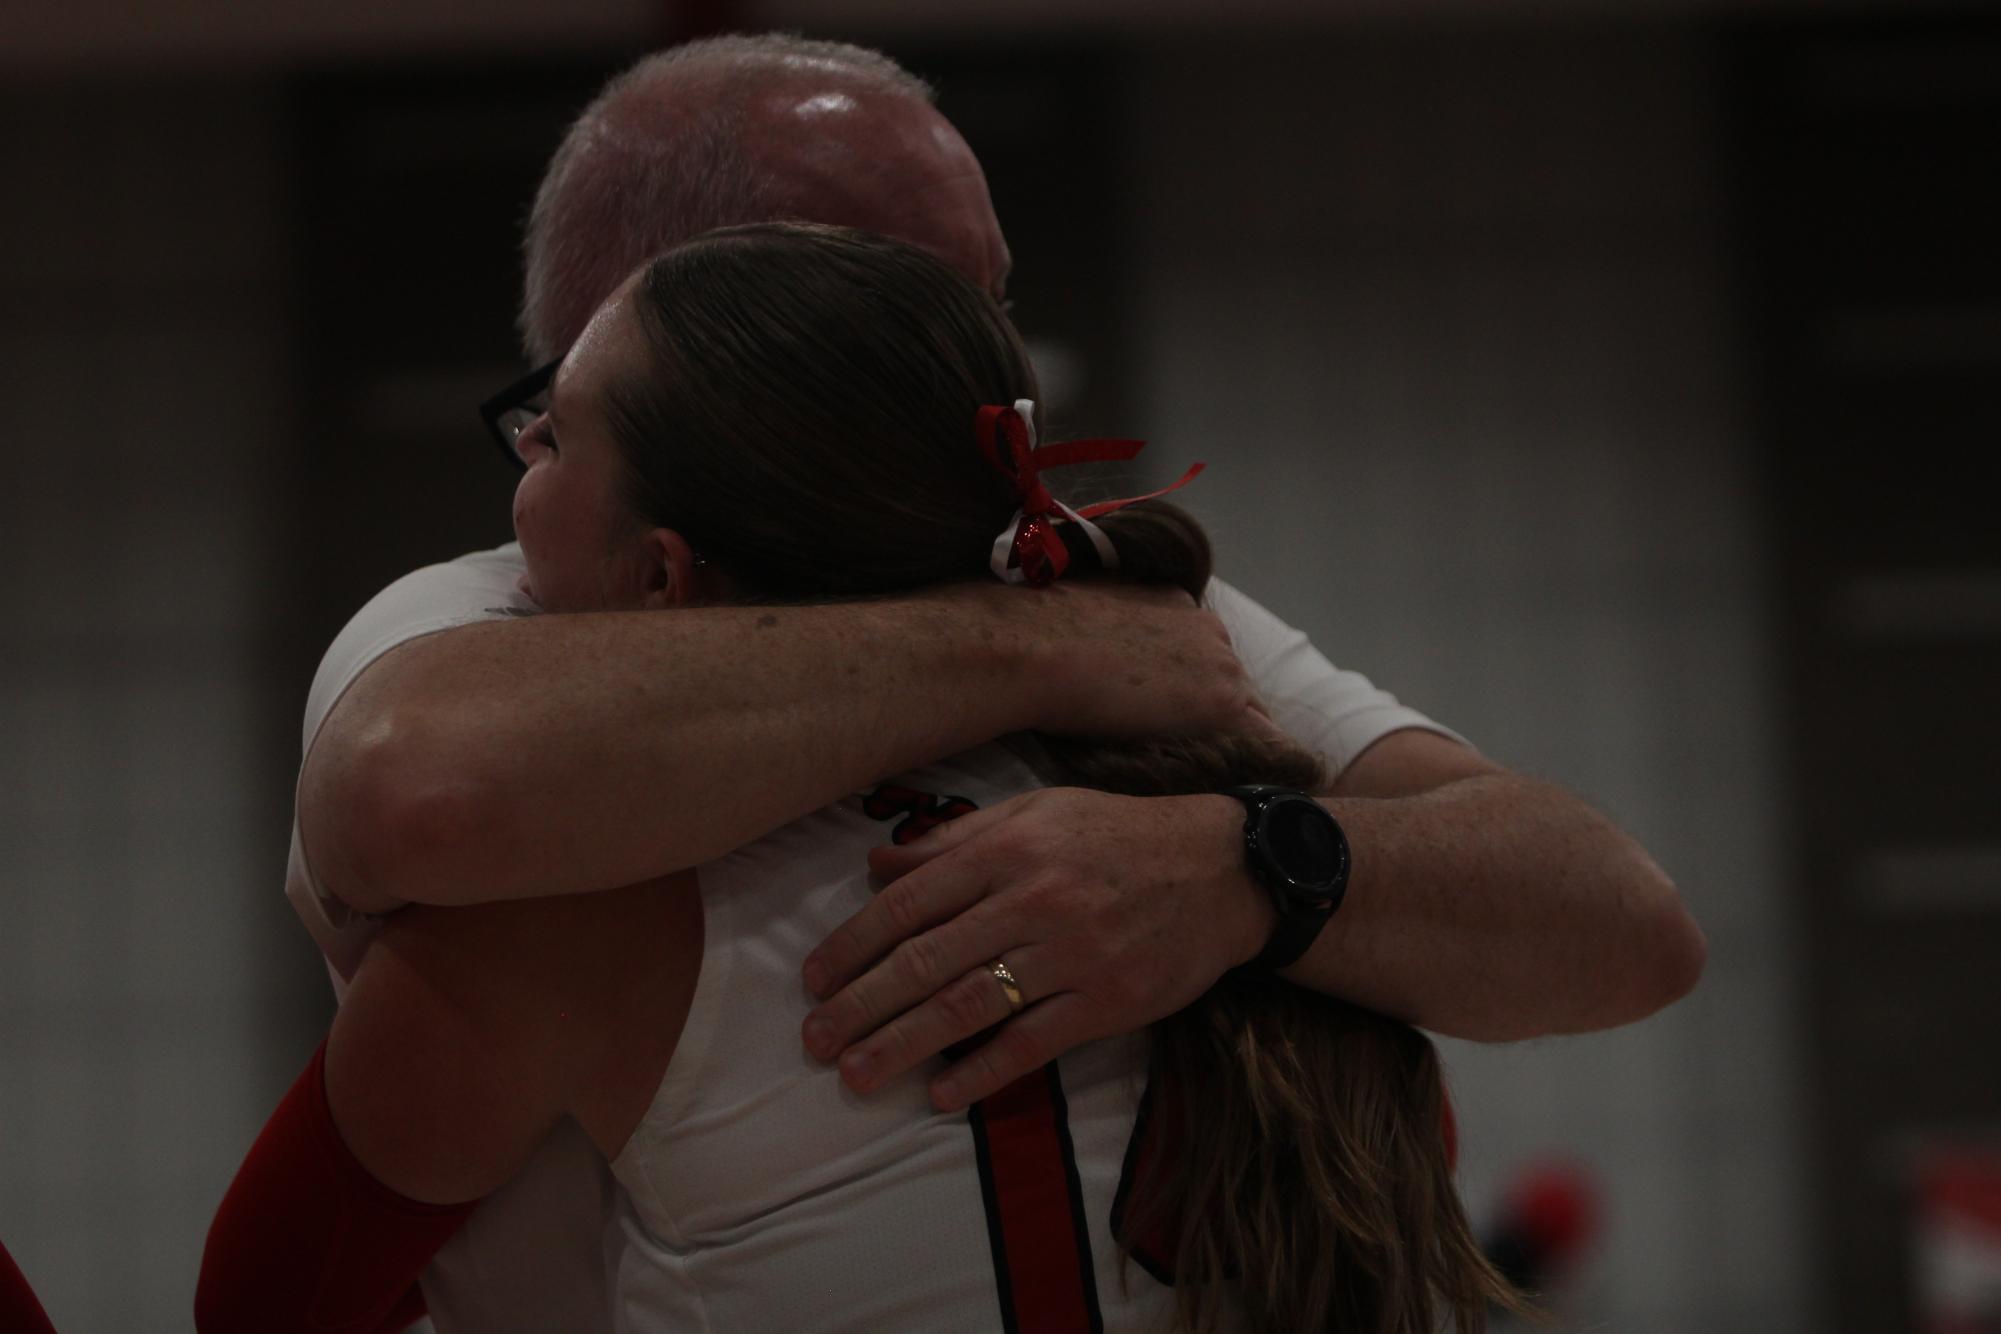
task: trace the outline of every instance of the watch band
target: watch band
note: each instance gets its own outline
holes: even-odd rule
[[[1306,952],[1343,901],[1350,868],[1350,851],[1340,824],[1307,794],[1293,789],[1267,785],[1246,785],[1225,790],[1246,805],[1245,846],[1248,869],[1271,896],[1279,919],[1261,952],[1245,966],[1271,972],[1289,966]],[[1309,892],[1281,867],[1265,838],[1264,817],[1269,807],[1288,798],[1311,803],[1334,836],[1326,878],[1316,881]]]

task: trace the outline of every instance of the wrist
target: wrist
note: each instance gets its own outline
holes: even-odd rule
[[[878,604],[890,618],[887,630],[913,647],[904,651],[920,671],[954,683],[962,728],[982,742],[1008,732],[1039,729],[1051,708],[1050,697],[1062,684],[1056,674],[1062,658],[1025,612],[1023,592],[991,580],[944,585],[907,601]]]
[[[1351,867],[1350,849],[1343,829],[1324,803],[1303,792],[1280,785],[1252,784],[1228,788],[1224,794],[1242,803],[1247,815],[1243,827],[1244,853],[1249,874],[1269,896],[1277,922],[1250,967],[1260,972],[1279,972],[1299,960],[1315,943],[1344,900]]]
[[[1185,828],[1195,831],[1202,847],[1197,864],[1214,889],[1210,900],[1216,907],[1215,929],[1226,950],[1226,967],[1235,968],[1248,964],[1261,953],[1279,922],[1277,909],[1269,893],[1254,877],[1246,861],[1244,839],[1245,812],[1242,803],[1232,796],[1205,794],[1181,799],[1189,803]]]
[[[1095,688],[1101,691],[1086,643],[1057,629],[1065,589],[1025,589],[993,581],[967,586],[957,604],[963,618],[967,644],[980,680],[988,682],[984,703],[996,710],[997,731],[1039,731],[1072,735],[1092,729],[1081,726]]]

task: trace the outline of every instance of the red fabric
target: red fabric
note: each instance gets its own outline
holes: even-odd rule
[[[1007,1287],[1003,1300],[1004,1328],[1024,1334],[1095,1334],[1103,1328],[1096,1304],[1095,1279],[1087,1263],[1088,1243],[1080,1236],[1081,1208],[1066,1127],[1067,1117],[1055,1065],[1022,1077],[978,1104],[987,1163],[983,1174],[997,1263]]]
[[[1567,1162],[1547,1162],[1525,1170],[1508,1191],[1504,1201],[1504,1214],[1549,1266],[1567,1266],[1595,1236],[1601,1211],[1595,1184],[1582,1167]]]
[[[1169,1170],[1168,1164],[1179,1151],[1183,1136],[1180,1124],[1180,1097],[1167,1094],[1161,1084],[1149,1083],[1122,1178],[1119,1201],[1115,1204],[1114,1230],[1137,1261],[1162,1283],[1174,1282],[1182,1218],[1180,1210],[1170,1214],[1156,1207],[1153,1197],[1160,1175]],[[1137,1222],[1131,1216],[1136,1207],[1145,1211]]]
[[[325,1091],[323,1042],[255,1141],[219,1209],[208,1236],[195,1303],[200,1334],[285,1330],[324,1334],[397,1334],[425,1313],[415,1282],[429,1260],[469,1217],[474,1202],[439,1206],[409,1200],[379,1182],[353,1157],[333,1123]]]
[[[36,1296],[3,1244],[0,1244],[0,1329],[12,1334],[56,1334]]]

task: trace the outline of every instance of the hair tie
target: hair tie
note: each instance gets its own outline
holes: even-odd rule
[[[1056,525],[1067,521],[1081,526],[1106,569],[1118,568],[1116,548],[1093,518],[1178,490],[1202,471],[1206,464],[1195,462],[1175,483],[1145,495],[1095,503],[1076,511],[1053,497],[1040,475],[1043,469],[1089,462],[1130,461],[1142,451],[1146,442],[1132,439],[1083,439],[1036,446],[1033,400],[1019,399],[1011,406],[981,406],[976,415],[976,438],[983,455],[1014,487],[1021,503],[1011,521],[994,540],[989,567],[1003,582],[1045,586],[1061,575],[1071,560]]]

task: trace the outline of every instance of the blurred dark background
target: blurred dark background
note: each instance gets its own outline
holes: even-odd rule
[[[1944,1329],[1953,1306],[2001,1288],[2001,1219],[1966,1243],[1951,1203],[2001,1146],[2001,829],[2001,526],[1991,517],[2001,476],[2001,19],[1990,10],[1899,4],[1214,4],[885,4],[365,3],[312,15],[212,1],[172,18],[102,1],[21,15],[0,52],[0,352],[9,411],[0,679],[0,1232],[66,1332],[182,1328],[204,1229],[236,1162],[331,1011],[324,973],[280,893],[301,706],[319,652],[365,598],[407,569],[506,540],[511,477],[480,430],[475,404],[522,370],[513,335],[519,222],[562,127],[609,73],[665,40],[719,28],[781,26],[881,45],[926,78],[985,163],[1017,262],[1012,291],[1061,425],[1148,435],[1158,469],[1211,461],[1189,502],[1213,524],[1224,573],[1353,666],[1511,765],[1576,786],[1636,831],[1677,878],[1712,942],[1705,985],[1674,1010],[1622,1032],[1497,1049],[1445,1043],[1464,1128],[1463,1178],[1475,1215],[1492,1216],[1526,1165],[1570,1162],[1603,1192],[1603,1228],[1550,1296],[1560,1324],[1631,1332]]]

